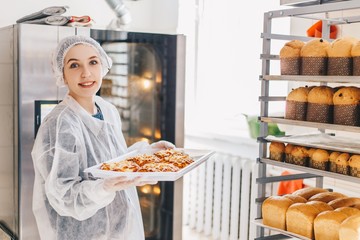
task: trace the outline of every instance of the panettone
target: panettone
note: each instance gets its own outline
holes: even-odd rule
[[[330,43],[323,39],[317,38],[309,41],[303,46],[300,53],[301,57],[301,67],[300,74],[303,75],[326,75],[327,73],[327,51],[330,46]]]
[[[309,159],[309,165],[310,167],[322,170],[326,170],[328,169],[329,155],[328,151],[323,149],[316,149],[313,153],[311,157]]]
[[[285,144],[280,142],[271,142],[269,148],[270,155],[270,159],[277,161],[281,161],[280,162],[284,161],[285,153]]]
[[[310,91],[313,87],[310,87],[306,86],[304,87],[299,87],[294,89],[287,95],[286,100],[285,119],[299,120],[304,121],[306,120],[307,104],[308,99],[308,95]]]
[[[285,162],[290,163],[292,163],[292,159],[291,152],[294,147],[294,145],[292,144],[288,144],[290,143],[286,144],[285,149]]]
[[[341,153],[336,159],[336,172],[339,173],[346,175],[348,175],[349,171],[349,163],[348,161],[350,157],[350,154],[348,153]]]
[[[342,125],[360,126],[360,88],[354,87],[342,87],[335,92],[333,97],[334,107],[334,123]]]
[[[333,119],[333,101],[334,89],[328,86],[318,86],[311,89],[311,90],[308,95],[308,103],[307,108],[306,119],[307,121],[325,123],[332,123]]]
[[[308,155],[307,148],[302,146],[296,146],[292,149],[291,154],[291,163],[297,165],[304,166],[308,166]]]
[[[329,171],[334,172],[336,172],[336,159],[341,153],[337,151],[333,151],[333,153],[332,151],[329,157]]]
[[[334,41],[331,43],[329,48],[328,49],[328,62],[327,75],[331,75],[344,76],[352,75],[353,71],[353,60],[351,54],[352,47],[355,42],[355,38],[348,37],[344,38],[339,38]]]
[[[310,148],[309,150],[308,148],[308,154],[310,160],[313,154],[317,149],[315,148]]]
[[[353,75],[355,76],[359,76],[360,74],[360,41],[356,41],[353,45],[351,52],[351,54],[353,61]]]
[[[356,177],[360,177],[360,155],[355,154],[351,156],[348,161],[349,163],[349,171],[350,175]]]
[[[305,43],[299,40],[292,40],[292,41],[285,43],[285,44],[280,51],[280,63],[281,75],[299,75],[300,71],[300,66],[301,62],[300,55],[301,48],[305,45]]]

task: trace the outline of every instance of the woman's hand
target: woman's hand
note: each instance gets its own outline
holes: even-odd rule
[[[160,140],[160,141],[152,143],[150,146],[152,149],[171,149],[175,148],[175,145],[170,142],[164,140]]]
[[[128,177],[124,176],[120,176],[118,177],[108,178],[104,179],[104,181],[103,186],[106,191],[110,192],[114,192],[126,189],[130,187],[137,186],[142,186],[147,184],[151,184],[152,185],[157,183],[157,181],[143,180],[142,180],[140,176],[132,179],[128,179]]]

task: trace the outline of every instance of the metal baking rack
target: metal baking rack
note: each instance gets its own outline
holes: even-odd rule
[[[336,179],[341,179],[346,181],[360,183],[360,178],[353,177],[291,164],[271,160],[267,158],[267,152],[269,141],[266,140],[268,129],[268,124],[273,123],[291,125],[297,127],[313,128],[321,133],[325,133],[325,130],[346,131],[344,132],[360,133],[360,127],[338,125],[334,124],[326,124],[302,121],[297,121],[276,117],[269,116],[269,103],[275,101],[285,101],[287,97],[281,96],[270,96],[270,84],[275,81],[294,82],[316,82],[326,86],[329,83],[349,83],[360,84],[360,76],[306,76],[270,75],[270,65],[272,61],[279,61],[279,56],[271,53],[271,44],[272,40],[289,41],[295,39],[305,41],[312,39],[308,37],[291,35],[275,34],[272,31],[273,19],[288,18],[298,18],[318,20],[323,20],[322,38],[331,41],[330,37],[330,24],[348,24],[360,22],[360,16],[343,16],[347,14],[341,14],[342,18],[328,18],[330,12],[346,12],[349,10],[360,9],[360,1],[330,1],[326,4],[320,4],[316,5],[315,1],[307,1],[315,3],[307,6],[295,7],[273,11],[265,12],[263,22],[263,33],[260,35],[263,41],[262,50],[260,57],[262,61],[262,71],[259,77],[261,84],[261,93],[259,97],[260,107],[260,137],[258,138],[259,146],[259,156],[257,160],[258,176],[256,180],[257,186],[257,192],[256,201],[257,205],[255,221],[256,229],[256,240],[271,239],[287,239],[292,238],[304,239],[287,232],[280,232],[274,235],[265,234],[265,229],[272,230],[271,228],[261,224],[261,207],[262,201],[268,197],[265,192],[266,184],[276,182],[305,178],[314,178],[316,187],[323,187],[323,178],[328,177]],[[267,165],[270,165],[293,169],[302,173],[283,176],[275,176],[271,177],[267,176]],[[283,1],[283,4],[291,5],[290,1],[295,4],[301,2],[301,0]]]

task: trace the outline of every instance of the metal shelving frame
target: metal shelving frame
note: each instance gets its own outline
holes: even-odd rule
[[[301,36],[274,34],[272,32],[272,20],[276,18],[303,18],[323,21],[322,38],[329,40],[330,24],[335,24],[339,25],[360,22],[360,16],[352,16],[333,19],[327,17],[329,12],[336,12],[354,9],[360,9],[360,1],[344,1],[338,2],[292,8],[266,12],[264,13],[263,32],[260,36],[263,40],[261,59],[262,61],[262,72],[259,78],[261,82],[261,95],[259,96],[260,106],[260,118],[259,157],[257,161],[258,165],[257,192],[257,196],[256,200],[257,204],[257,212],[255,221],[261,218],[261,203],[267,197],[265,192],[266,184],[274,182],[304,178],[315,178],[317,187],[323,187],[323,176],[330,177],[353,181],[354,177],[343,176],[339,177],[338,175],[327,172],[309,168],[287,164],[288,163],[276,162],[266,158],[268,141],[264,140],[268,132],[268,123],[279,123],[318,128],[320,132],[324,132],[322,128],[337,130],[355,132],[360,132],[360,127],[343,126],[331,124],[322,124],[299,121],[292,121],[281,118],[276,118],[268,116],[269,102],[274,101],[285,101],[285,97],[273,96],[269,95],[270,81],[288,81],[311,82],[319,82],[323,85],[330,83],[360,83],[360,77],[354,76],[338,77],[340,76],[311,76],[310,78],[306,76],[280,76],[270,75],[270,62],[273,60],[279,60],[279,56],[271,53],[271,40],[298,40],[307,41],[313,38]],[[266,172],[266,168],[267,164],[293,169],[305,173],[285,176],[271,177],[267,177]],[[290,234],[282,233],[266,237],[263,230],[267,227],[256,224],[257,228],[256,236],[255,240],[266,239],[284,239],[294,237]],[[326,17],[322,18],[315,17],[321,13],[325,13]]]

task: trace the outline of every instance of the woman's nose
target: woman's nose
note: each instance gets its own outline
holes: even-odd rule
[[[81,76],[84,78],[88,77],[92,74],[91,73],[89,68],[85,66],[86,67],[83,67]]]

